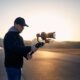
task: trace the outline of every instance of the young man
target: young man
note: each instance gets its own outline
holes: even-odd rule
[[[45,44],[41,42],[40,42],[32,46],[25,46],[23,40],[23,38],[19,35],[23,30],[25,25],[26,26],[28,27],[28,26],[25,22],[24,18],[20,17],[19,17],[15,19],[14,22],[14,26],[12,26],[6,34],[4,38],[4,44],[5,58],[5,63],[4,61],[5,65],[6,71],[7,72],[8,80],[21,80],[21,69],[23,66],[23,57],[27,58],[25,59],[31,58],[31,53],[35,52],[38,48],[43,46]]]

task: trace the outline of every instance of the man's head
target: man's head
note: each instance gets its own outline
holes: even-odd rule
[[[22,32],[23,28],[24,30],[24,26],[30,27],[26,24],[26,23],[24,18],[20,17],[19,17],[15,19],[14,24],[15,28],[20,32]]]

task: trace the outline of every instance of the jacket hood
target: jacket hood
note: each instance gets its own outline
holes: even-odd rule
[[[9,30],[8,32],[15,32],[20,33],[13,25]]]

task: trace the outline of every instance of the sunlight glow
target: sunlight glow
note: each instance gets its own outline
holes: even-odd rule
[[[37,59],[41,58],[47,59],[51,58],[49,59],[53,58],[60,57],[59,55],[54,52],[54,55],[52,52],[44,51],[38,51],[38,55],[36,51],[36,54],[34,54],[34,58],[39,58]]]
[[[6,0],[1,0],[0,7],[1,12],[0,15],[0,38],[4,38],[4,36],[11,26],[13,26],[14,20],[17,17],[23,17],[26,21],[27,24],[28,22],[29,27],[24,29],[24,30],[21,34],[24,40],[31,40],[35,38],[37,33],[46,32],[46,33],[51,32],[56,32],[56,39],[54,40],[59,41],[80,41],[80,35],[79,37],[80,31],[80,0],[33,0],[35,1],[31,0],[12,0],[14,1]],[[6,12],[6,16],[5,14]]]
[[[42,13],[38,14],[40,13],[33,15],[30,17],[30,21],[29,25],[30,23],[30,28],[27,28],[27,30],[24,30],[23,33],[22,32],[24,38],[27,39],[31,39],[31,40],[35,38],[37,33],[44,32],[48,33],[49,32],[54,32],[55,30],[56,34],[56,40],[58,41],[62,41],[69,40],[70,36],[71,38],[71,33],[70,35],[71,31],[69,27],[69,25],[67,25],[66,21],[64,17],[64,16],[56,14],[50,13],[46,13],[48,14],[44,13],[40,14]]]

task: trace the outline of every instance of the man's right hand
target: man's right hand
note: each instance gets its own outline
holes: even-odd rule
[[[31,47],[31,49],[32,51],[28,53],[26,59],[28,60],[32,59],[32,54],[36,53],[34,52],[38,50],[37,49],[45,45],[44,44],[43,42],[38,42],[38,43]]]
[[[27,59],[28,60],[32,59],[32,55],[31,54],[27,54],[26,60]]]

